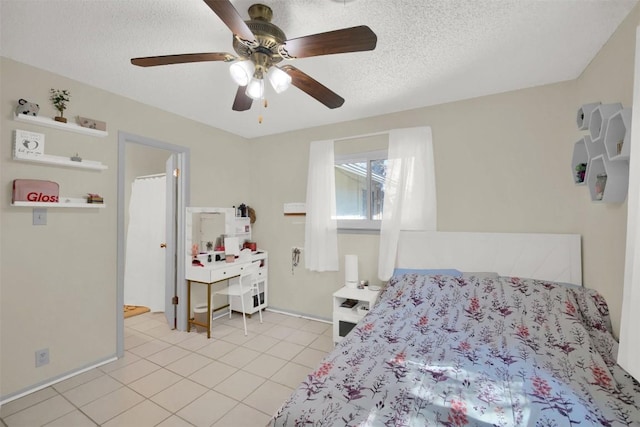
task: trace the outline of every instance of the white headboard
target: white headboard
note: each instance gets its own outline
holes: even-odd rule
[[[416,231],[401,231],[396,264],[398,268],[424,268],[433,269],[452,268],[467,272],[496,272],[503,276],[514,276],[582,285],[581,252],[581,237],[577,234],[543,234],[497,233]]]

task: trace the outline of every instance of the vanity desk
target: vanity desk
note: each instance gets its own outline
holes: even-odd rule
[[[215,242],[223,237],[236,237],[240,244],[251,239],[251,226],[249,217],[236,217],[236,210],[232,208],[198,207],[187,207],[185,221],[185,247],[186,251],[185,279],[187,283],[187,332],[191,331],[191,326],[195,325],[207,328],[207,338],[210,338],[212,309],[217,310],[227,307],[232,311],[242,312],[242,301],[245,308],[245,314],[249,316],[259,310],[266,308],[268,291],[268,257],[265,251],[258,250],[247,254],[243,253],[232,262],[228,263],[224,260],[215,261],[221,254],[224,258],[225,252],[210,251],[216,246]],[[230,296],[226,304],[219,307],[212,307],[212,285],[228,280],[238,280],[244,268],[253,262],[260,262],[260,267],[257,274],[258,295],[245,294],[243,301],[237,296]],[[207,289],[207,323],[198,322],[192,314],[192,304],[191,299],[192,283],[206,285]],[[192,265],[194,250],[198,253],[197,257],[202,265]],[[202,248],[207,248],[207,252],[202,252]]]
[[[206,327],[207,331],[207,338],[210,338],[211,328],[211,288],[215,283],[227,280],[238,278],[245,267],[254,262],[260,262],[260,267],[258,271],[258,282],[260,293],[257,297],[249,295],[246,297],[254,299],[245,301],[246,314],[250,315],[259,309],[266,307],[267,279],[267,272],[266,268],[267,253],[263,251],[257,251],[247,258],[242,260],[238,259],[231,263],[220,261],[208,263],[204,261],[203,266],[196,266],[190,265],[186,267],[187,293],[187,333],[191,330],[192,325]],[[191,283],[203,285],[207,286],[207,322],[203,323],[197,322],[191,315],[192,306],[191,301]],[[240,301],[233,300],[240,297],[231,297],[229,304],[229,310],[240,311],[241,307]],[[220,309],[226,306],[215,308]]]

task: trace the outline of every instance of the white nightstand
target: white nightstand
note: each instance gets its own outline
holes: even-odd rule
[[[377,300],[380,291],[371,291],[366,287],[363,289],[356,289],[344,287],[333,293],[333,339],[334,343],[338,343],[367,313]],[[356,302],[351,308],[342,306],[347,300],[352,300]],[[367,310],[357,309],[364,306]]]

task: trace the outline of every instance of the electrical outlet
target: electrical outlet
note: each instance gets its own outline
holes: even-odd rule
[[[47,221],[47,212],[46,208],[33,208],[33,225],[46,225]]]
[[[35,353],[35,365],[36,367],[40,367],[49,363],[49,350],[47,347],[46,349],[38,350]]]

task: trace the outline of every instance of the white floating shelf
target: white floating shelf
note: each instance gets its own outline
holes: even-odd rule
[[[577,141],[574,145],[572,160],[572,175],[575,185],[586,185],[586,179],[588,170],[589,158],[585,140],[589,137],[584,137]],[[578,180],[577,174],[576,167],[581,164],[585,164],[586,168],[584,177],[582,181]],[[590,137],[589,140],[590,143]]]
[[[88,203],[86,199],[80,198],[75,198],[61,197],[58,199],[62,201],[57,203],[45,202],[39,202],[17,201],[11,203],[11,206],[18,207],[45,208],[104,208],[107,206],[105,204],[93,203]]]
[[[632,112],[631,108],[623,108],[610,116],[604,138],[604,144],[606,148],[606,152],[610,160],[629,160],[630,154],[630,133],[631,128]]]
[[[47,164],[84,169],[97,170],[104,170],[108,169],[108,166],[101,163],[102,162],[84,160],[80,162],[70,160],[70,158],[66,157],[44,154],[36,156],[17,156],[14,154],[13,160],[36,163]]]
[[[593,141],[589,135],[584,135],[583,138],[586,148],[589,159],[605,154],[605,148],[603,143],[602,138]]]
[[[580,107],[577,113],[577,117],[576,119],[579,130],[589,130],[589,125],[591,114],[595,108],[602,104],[599,102],[594,103],[586,104]]]
[[[109,132],[83,127],[73,123],[66,123],[58,122],[51,118],[39,116],[32,116],[21,114],[14,115],[16,121],[24,122],[47,127],[64,130],[77,133],[99,137],[106,137]]]
[[[628,188],[628,180],[629,166],[627,161],[610,161],[604,154],[591,159],[588,169],[589,173],[587,179],[587,184],[590,191],[591,200],[596,202],[613,203],[622,203],[626,199]],[[597,182],[600,175],[606,176],[606,182],[603,188],[602,194],[598,194],[597,189]]]
[[[631,108],[623,108],[621,103],[602,104],[597,102],[583,105],[578,109],[576,120],[579,130],[588,130],[588,134],[584,136],[574,143],[571,167],[573,180],[576,185],[586,185],[589,191],[591,200],[600,203],[622,203],[626,200],[629,184],[629,167],[631,123],[632,119]],[[584,180],[580,181],[581,173],[577,171],[582,169],[585,164]]]
[[[602,104],[598,106],[592,111],[589,123],[589,130],[591,138],[594,141],[604,137],[609,118],[618,111],[622,109],[622,105],[619,103],[614,103],[610,104]]]

